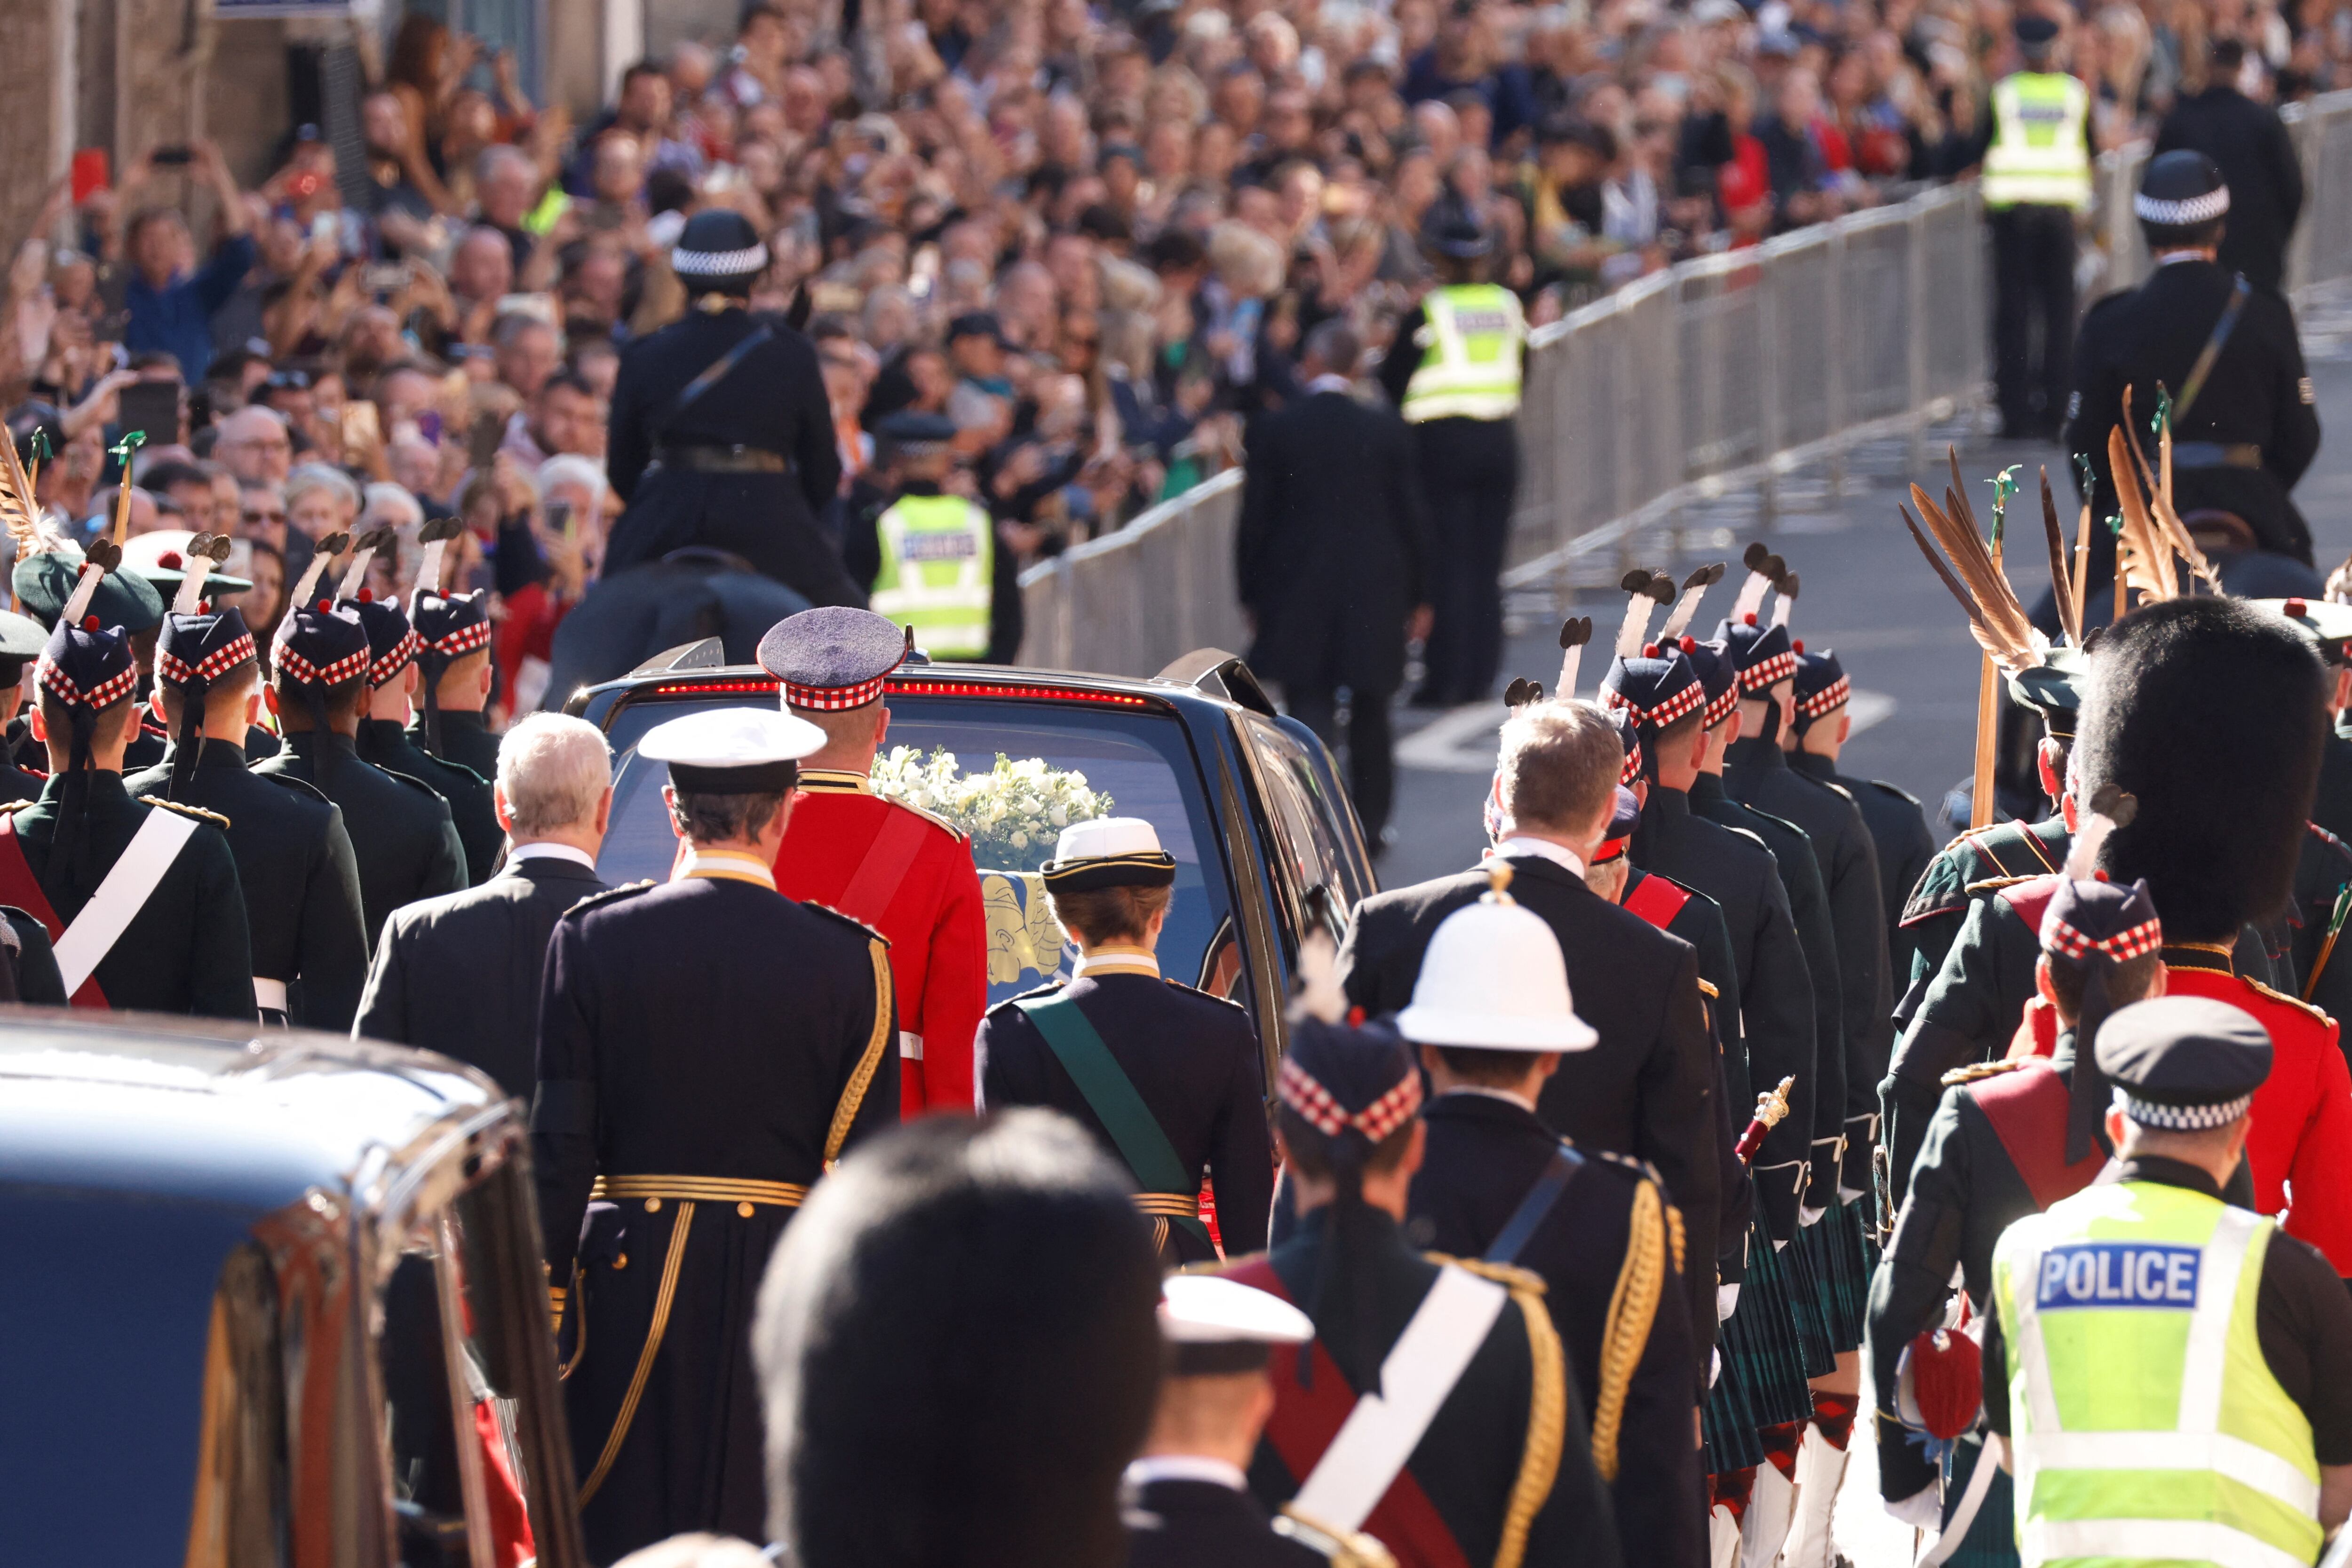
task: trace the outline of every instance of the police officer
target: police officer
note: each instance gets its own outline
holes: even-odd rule
[[[2126,388],[2139,447],[2153,466],[2158,455],[2147,429],[2168,394],[2173,441],[2173,509],[2185,517],[2200,510],[2229,513],[2243,524],[2243,544],[2313,565],[2310,530],[2289,496],[2319,448],[2320,427],[2291,308],[2279,291],[2232,273],[2216,260],[2231,199],[2216,165],[2200,152],[2178,151],[2150,159],[2134,205],[2156,266],[2144,285],[2102,300],[2085,315],[2074,352],[2074,395],[2065,438],[2068,450],[2093,466],[2093,516],[2104,518],[2116,509],[2108,434],[2123,419]],[[2088,605],[2110,604],[2115,541],[2107,529],[2093,529]]]
[[[369,636],[354,608],[306,598],[316,574],[307,573],[297,586],[307,591],[280,622],[273,643],[271,680],[264,694],[285,735],[285,749],[253,767],[262,776],[288,776],[313,788],[341,809],[357,868],[365,928],[371,946],[392,910],[407,903],[468,886],[464,852],[446,801],[424,782],[380,769],[357,755],[355,737],[368,701]]]
[[[1644,1561],[1696,1568],[1708,1560],[1695,1426],[1695,1392],[1704,1380],[1681,1281],[1687,1260],[1710,1274],[1706,1255],[1686,1260],[1684,1228],[1654,1170],[1641,1162],[1562,1139],[1537,1114],[1537,1095],[1568,1054],[1592,1050],[1600,1036],[1574,1012],[1566,969],[1549,926],[1499,887],[1447,916],[1433,937],[1410,1004],[1395,1019],[1396,1030],[1415,1046],[1434,1096],[1423,1108],[1427,1153],[1409,1191],[1407,1237],[1443,1254],[1528,1268],[1545,1281],[1545,1301],[1587,1405],[1595,1470],[1610,1488],[1616,1521],[1626,1540],[1641,1542]]]
[[[2063,70],[2059,23],[2042,14],[2021,13],[2012,25],[2022,68],[1996,82],[1990,93],[1989,142],[1983,150],[1979,189],[1993,236],[1995,380],[2004,438],[2047,440],[2058,434],[2069,386],[2067,351],[2074,326],[2077,219],[2092,206],[2094,158],[2088,89]]]
[[[39,622],[12,612],[0,611],[0,726],[15,727],[18,722],[16,712],[22,704],[25,674],[37,659],[48,635]],[[0,747],[0,801],[34,799],[39,794],[46,773],[20,765],[13,747]]]
[[[256,773],[249,768],[242,742],[260,703],[260,672],[254,641],[238,610],[212,608],[200,597],[207,559],[198,555],[189,568],[196,587],[184,586],[159,634],[154,706],[174,737],[163,763],[125,781],[132,793],[159,795],[211,811],[220,819],[236,865],[249,927],[254,993],[263,1019],[341,1033],[349,1030],[365,977],[367,945],[357,864],[341,810],[307,782],[288,773]]]
[[[1913,1434],[1952,1439],[1950,1397],[1936,1386],[1938,1347],[1914,1343],[1943,1324],[1956,1269],[1978,1316],[1990,1300],[1993,1246],[2010,1224],[2081,1189],[2096,1176],[2111,1151],[2102,1124],[2111,1095],[2089,1050],[2109,1011],[2163,991],[2162,928],[2146,883],[2095,880],[2089,856],[2080,856],[2067,875],[2053,879],[2041,923],[2036,998],[2008,1058],[1949,1072],[1882,1265],[1873,1281],[1868,1320],[1868,1351],[1877,1406],[1881,1493],[1900,1516],[1957,1534],[1975,1562],[2015,1561],[2010,1481],[1973,1432],[1964,1435],[1939,1471]],[[1977,1347],[1955,1334],[1941,1353],[1973,1358]]]
[[[425,553],[407,613],[419,643],[415,655],[421,676],[411,740],[432,756],[459,765],[483,779],[496,779],[500,737],[489,731],[484,718],[493,685],[491,653],[492,627],[488,613],[488,591],[446,592],[441,580],[446,543],[463,530],[463,524],[453,518],[429,521],[419,533]]]
[[[876,428],[892,487],[879,504],[853,518],[843,549],[850,575],[869,586],[871,609],[913,632],[916,643],[930,658],[1011,663],[1018,653],[1023,629],[1016,558],[999,545],[989,512],[981,503],[942,488],[955,468],[954,422],[944,416],[903,410],[882,420]]]
[[[368,636],[370,647],[366,704],[354,736],[358,758],[383,771],[424,784],[446,802],[465,855],[467,885],[478,884],[493,873],[505,841],[496,816],[490,780],[463,765],[433,755],[417,746],[409,730],[415,695],[423,680],[417,656],[423,643],[396,601],[373,598],[371,590],[354,587],[363,571],[363,558],[354,563],[362,570],[346,572],[344,604],[356,613]],[[358,556],[370,553],[363,540]]]
[[[790,810],[797,762],[824,742],[814,727],[773,710],[727,708],[667,720],[643,737],[638,757],[669,767],[664,798],[686,852],[670,883],[618,888],[575,904],[551,936],[540,1016],[533,1134],[547,1262],[575,1366],[565,1385],[588,1554],[603,1562],[681,1530],[713,1530],[753,1539],[764,1527],[760,1403],[748,1347],[760,1269],[809,1190],[847,1147],[898,1122],[898,1050],[887,942],[850,918],[780,895],[771,872]],[[725,954],[757,955],[756,962],[728,967]]]
[[[1840,772],[1841,753],[1852,731],[1850,681],[1833,650],[1807,650],[1799,639],[1791,643],[1799,658],[1793,694],[1793,719],[1785,737],[1790,768],[1805,777],[1841,789],[1858,807],[1875,848],[1885,929],[1889,937],[1889,987],[1898,995],[1908,983],[1908,973],[1895,965],[1893,938],[1912,888],[1920,881],[1937,850],[1918,799],[1892,784]]]
[[[2270,1220],[2223,1202],[2221,1186],[2250,1141],[2250,1106],[2274,1067],[2273,1043],[2242,1010],[2204,998],[2168,996],[2118,1010],[2098,1032],[2095,1061],[2119,1092],[2106,1122],[2119,1161],[2107,1178],[2011,1226],[1995,1248],[1984,1350],[1986,1426],[2004,1437],[2017,1482],[2018,1529],[2030,1558],[2311,1562],[2352,1504],[2352,1306],[2331,1264]]]
[[[1610,1568],[1621,1561],[1619,1536],[1593,1458],[1582,1399],[1534,1273],[1479,1260],[1443,1262],[1412,1250],[1403,1233],[1410,1186],[1426,1152],[1419,1070],[1404,1043],[1383,1029],[1350,1029],[1307,1016],[1296,1022],[1278,1079],[1277,1133],[1300,1224],[1275,1250],[1225,1270],[1228,1276],[1299,1305],[1315,1323],[1316,1338],[1306,1353],[1274,1357],[1276,1408],[1249,1473],[1259,1501],[1328,1534],[1360,1530],[1389,1545],[1401,1563],[1493,1563]],[[1405,1398],[1382,1366],[1408,1332],[1454,1375]],[[1333,1442],[1344,1425],[1360,1428],[1354,1443]]]
[[[604,568],[608,577],[698,543],[729,550],[818,604],[856,604],[865,599],[816,526],[815,514],[834,497],[841,473],[830,408],[814,349],[803,335],[782,320],[750,314],[748,298],[771,256],[749,219],[715,207],[689,217],[672,253],[672,267],[692,298],[687,317],[625,350],[609,417],[608,477],[628,507],[612,530]]]
[[[968,1110],[976,1103],[973,1045],[986,1001],[988,937],[979,880],[965,835],[940,817],[876,794],[869,780],[874,760],[888,732],[884,683],[909,651],[898,627],[878,614],[843,605],[804,611],[776,624],[759,643],[759,663],[779,681],[784,711],[824,731],[826,744],[800,765],[797,801],[774,867],[779,887],[787,896],[824,904],[876,928],[889,939],[900,1029],[902,1114],[911,1117],[929,1108]]]
[[[1486,280],[1490,238],[1475,222],[1458,217],[1443,223],[1426,242],[1439,284],[1400,320],[1379,377],[1413,434],[1433,546],[1430,591],[1434,615],[1424,654],[1427,671],[1415,705],[1446,706],[1486,698],[1496,674],[1502,637],[1500,576],[1519,465],[1515,421],[1520,400],[1525,324],[1518,299],[1509,289]]]
[[[1249,1493],[1246,1471],[1274,1401],[1269,1372],[1272,1355],[1312,1340],[1315,1326],[1298,1309],[1263,1291],[1212,1275],[1177,1274],[1164,1281],[1159,1319],[1167,1351],[1151,1424],[1139,1457],[1128,1465],[1122,1479],[1123,1512],[1129,1536],[1129,1568],[1192,1568],[1210,1563],[1227,1568],[1313,1568],[1322,1554],[1272,1528],[1264,1509]]]
[[[101,560],[82,563],[83,588],[65,602],[37,665],[33,729],[50,755],[50,774],[37,798],[0,817],[0,902],[31,913],[49,933],[64,990],[75,1006],[192,1014],[250,1021],[255,1016],[247,919],[234,857],[215,814],[130,793],[122,777],[123,751],[135,727],[133,697],[138,677],[128,632],[89,622]]]
[[[1264,1113],[1264,1070],[1255,1034],[1241,1007],[1162,977],[1153,952],[1171,900],[1177,865],[1146,820],[1107,817],[1066,827],[1042,875],[1055,918],[1080,947],[1074,977],[1000,1004],[982,1021],[975,1051],[982,1062],[982,1100],[991,1109],[1017,1104],[1045,1104],[1080,1120],[1125,1162],[1137,1181],[1139,1207],[1150,1216],[1165,1258],[1178,1265],[1213,1260],[1217,1255],[1198,1211],[1202,1172],[1211,1174],[1225,1252],[1237,1254],[1263,1249],[1273,1196],[1273,1167]]]

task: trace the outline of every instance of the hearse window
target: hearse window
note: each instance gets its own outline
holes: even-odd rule
[[[1053,856],[1060,827],[1072,817],[1113,815],[1146,818],[1178,864],[1175,895],[1158,951],[1164,974],[1191,985],[1212,979],[1221,994],[1246,1002],[1246,975],[1217,936],[1231,912],[1232,895],[1194,756],[1180,722],[1170,715],[1087,705],[902,695],[890,698],[891,720],[876,774],[967,830],[981,879],[990,942],[989,1001],[992,1005],[1067,973],[1076,953],[1050,915],[1037,869]],[[615,715],[610,733],[616,766],[615,803],[598,869],[607,882],[667,878],[677,841],[659,798],[667,768],[638,757],[635,744],[656,722],[722,705],[722,701],[629,703]]]

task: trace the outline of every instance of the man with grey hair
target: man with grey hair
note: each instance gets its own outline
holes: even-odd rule
[[[236,477],[241,486],[283,486],[292,466],[293,444],[285,418],[271,408],[251,403],[219,421],[211,455]]]
[[[1701,1249],[1683,1279],[1701,1355],[1714,1318],[1714,1274],[1704,1263],[1704,1240],[1716,1235],[1720,1190],[1715,1106],[1716,1051],[1702,1002],[1695,948],[1591,891],[1584,873],[1608,835],[1624,753],[1613,722],[1593,704],[1554,700],[1524,706],[1503,727],[1498,777],[1505,834],[1486,863],[1465,873],[1374,895],[1358,904],[1339,959],[1339,977],[1349,1001],[1375,1015],[1396,1012],[1410,1004],[1430,940],[1447,915],[1489,894],[1496,868],[1509,871],[1506,896],[1544,919],[1559,944],[1579,1014],[1600,1036],[1592,1049],[1569,1054],[1541,1091],[1537,1113],[1550,1128],[1584,1148],[1633,1156],[1653,1166]]]
[[[493,804],[510,845],[502,869],[478,886],[404,906],[389,918],[376,950],[353,1034],[431,1048],[481,1068],[517,1097],[529,1098],[534,1082],[533,1057],[543,966],[550,934],[564,910],[605,888],[594,868],[612,803],[610,752],[601,730],[583,720],[555,714],[533,714],[519,721],[499,744]]]

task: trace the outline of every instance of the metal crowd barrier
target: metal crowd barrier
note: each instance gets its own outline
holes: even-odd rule
[[[1577,559],[1717,494],[1760,484],[1769,514],[1774,477],[1865,442],[1906,434],[1922,446],[1927,427],[1981,402],[1989,372],[1990,262],[1977,190],[1970,182],[1792,233],[1755,247],[1696,259],[1641,280],[1530,335],[1519,427],[1524,467],[1507,558],[1507,586],[1565,594]],[[1242,476],[1231,472],[1148,512],[1128,528],[1024,572],[1024,664],[1149,675],[1195,647],[1244,648],[1247,635],[1234,598],[1232,559]],[[2296,291],[2352,275],[2352,90],[2284,110],[2303,158],[2308,194],[2290,255],[2289,287]],[[2130,204],[2148,149],[2138,143],[2101,157],[2092,228],[2095,294],[2137,283],[2148,265]]]

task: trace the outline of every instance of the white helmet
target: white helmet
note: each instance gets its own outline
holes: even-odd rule
[[[1496,868],[1497,885],[1476,903],[1456,911],[1439,925],[1426,950],[1410,1005],[1396,1017],[1396,1027],[1408,1040],[1433,1045],[1534,1052],[1573,1051],[1592,1048],[1600,1036],[1573,1011],[1565,965],[1557,939],[1543,919],[1512,901],[1506,891],[1508,868]]]

